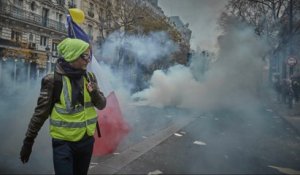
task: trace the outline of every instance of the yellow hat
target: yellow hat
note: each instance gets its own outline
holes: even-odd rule
[[[79,58],[79,56],[89,48],[89,44],[84,41],[79,39],[67,38],[60,42],[59,45],[57,47],[59,54],[68,62],[72,62]]]

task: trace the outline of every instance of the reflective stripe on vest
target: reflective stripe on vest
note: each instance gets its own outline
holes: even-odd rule
[[[71,122],[57,121],[50,119],[50,124],[57,127],[73,128],[82,128],[88,125],[93,124],[97,122],[97,117],[91,119],[84,121],[86,122]]]
[[[65,109],[55,106],[56,111],[61,114],[74,114],[80,112],[84,110],[84,106],[80,105],[81,106],[75,107],[77,108]],[[86,108],[91,107],[93,107],[93,104],[90,102],[86,102],[85,105]]]
[[[71,101],[72,101],[71,97],[72,91],[71,83],[68,77],[62,76],[63,83],[62,90],[60,96],[60,101],[55,104],[52,110],[50,120],[50,133],[53,138],[65,140],[70,141],[77,141],[81,139],[86,132],[89,136],[93,136],[96,128],[97,116],[96,110],[91,102],[91,98],[86,88],[87,82],[85,76],[82,81],[83,85],[84,105],[79,104],[75,106],[71,106]]]

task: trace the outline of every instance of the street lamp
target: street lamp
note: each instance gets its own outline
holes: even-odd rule
[[[70,0],[68,4],[69,8],[76,8],[76,3],[75,5],[74,0],[71,0],[71,2]]]
[[[50,57],[51,55],[49,46],[47,45],[45,49],[47,54],[47,64],[48,62],[47,69],[48,69],[47,72],[50,73],[51,71],[51,62]]]

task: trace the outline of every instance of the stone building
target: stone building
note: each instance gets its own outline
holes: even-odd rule
[[[12,83],[19,82],[25,82],[31,79],[34,79],[52,70],[54,62],[57,58],[56,46],[62,38],[66,36],[65,22],[67,6],[64,1],[60,0],[55,1],[39,0],[0,0],[0,87],[8,86]]]
[[[68,9],[72,3],[85,12],[85,19],[84,23],[80,25],[87,33],[91,38],[93,43],[99,39],[99,16],[96,9],[101,9],[100,6],[107,2],[107,0],[88,0],[72,2],[74,1],[56,0],[0,0],[0,90],[8,89],[18,83],[26,82],[30,84],[30,80],[35,79],[44,75],[49,72],[53,71],[55,63],[58,57],[57,48],[58,43],[67,36],[66,23],[66,16],[68,13]]]

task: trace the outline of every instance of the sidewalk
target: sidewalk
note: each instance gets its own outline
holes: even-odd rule
[[[296,103],[293,104],[293,108],[291,109],[288,108],[287,104],[280,103],[274,99],[271,99],[270,102],[271,108],[279,115],[288,123],[296,130],[299,135],[300,133],[300,102]]]
[[[176,121],[166,128],[161,130],[143,141],[142,141],[115,155],[115,154],[104,159],[101,157],[93,157],[91,161],[91,165],[89,169],[89,173],[87,174],[117,174],[123,168],[127,166],[132,162],[146,153],[153,148],[160,144],[172,135],[178,131],[182,128],[189,124],[197,118],[195,117],[181,117],[183,118],[176,119]]]

